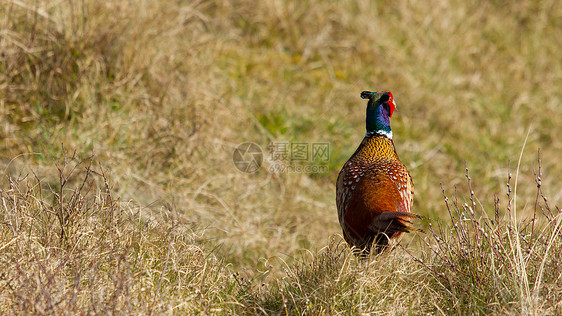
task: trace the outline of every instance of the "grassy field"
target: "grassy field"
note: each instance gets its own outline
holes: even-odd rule
[[[558,1],[293,1],[283,0],[261,1],[48,1],[10,0],[0,2],[0,254],[0,313],[5,314],[188,314],[562,314],[561,156],[562,152],[562,4]],[[341,238],[335,203],[335,178],[364,135],[365,101],[358,96],[362,90],[392,90],[398,107],[391,121],[398,153],[412,174],[416,190],[413,211],[428,218],[420,224],[426,232],[406,238],[395,252],[360,262],[351,253]],[[329,160],[280,161],[271,160],[271,144],[329,144]],[[234,149],[243,142],[257,143],[264,151],[264,163],[256,173],[241,173],[232,162]],[[314,167],[321,172],[299,171],[297,167]]]

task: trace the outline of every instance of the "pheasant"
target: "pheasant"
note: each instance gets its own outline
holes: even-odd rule
[[[392,94],[388,91],[371,92],[363,90],[361,97],[369,100],[366,112],[366,133],[363,140],[355,152],[344,165],[338,176],[336,187],[336,198],[339,221],[343,231],[344,238],[349,245],[355,247],[361,255],[368,255],[373,245],[377,254],[388,249],[391,240],[399,242],[404,232],[409,232],[415,230],[411,225],[410,219],[420,217],[411,212],[413,200],[414,186],[409,172],[398,156],[393,141],[393,135],[390,125],[390,119],[396,107]]]

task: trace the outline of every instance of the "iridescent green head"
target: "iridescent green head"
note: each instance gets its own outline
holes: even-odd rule
[[[363,91],[361,97],[369,100],[366,112],[366,126],[367,134],[375,134],[387,136],[388,138],[392,139],[392,132],[390,126],[390,119],[396,107],[391,91],[381,91],[377,92]]]

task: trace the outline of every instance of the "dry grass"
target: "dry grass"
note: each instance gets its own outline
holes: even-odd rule
[[[506,184],[507,190],[507,198],[502,208],[499,196],[495,198],[494,217],[488,217],[486,210],[477,204],[477,200],[467,168],[466,174],[469,191],[466,196],[460,198],[457,191],[452,200],[443,191],[450,222],[450,228],[444,228],[440,222],[437,227],[430,225],[429,236],[424,239],[425,250],[416,260],[432,273],[444,300],[440,307],[450,313],[489,313],[493,311],[500,313],[512,313],[516,311],[523,314],[559,314],[562,310],[561,293],[559,289],[561,284],[562,232],[561,228],[562,212],[557,208],[552,210],[541,188],[541,173],[539,160],[539,169],[536,175],[537,191],[533,218],[519,222],[516,216],[516,196],[512,189],[512,178],[510,173]]]
[[[486,2],[438,1],[430,5],[422,1],[204,1],[186,2],[69,0],[65,1],[5,1],[0,3],[0,151],[2,209],[0,251],[3,266],[1,310],[6,313],[188,313],[400,313],[404,311],[443,313],[560,313],[560,267],[559,206],[562,195],[559,158],[562,147],[562,65],[558,58],[562,43],[562,5],[557,1]],[[340,241],[335,206],[334,182],[339,169],[364,135],[364,105],[358,96],[363,89],[391,89],[399,104],[392,123],[398,152],[412,174],[416,186],[415,211],[430,218],[434,228],[388,257],[374,258],[368,263],[357,263]],[[270,172],[270,160],[254,175],[243,174],[234,168],[231,159],[236,144],[251,140],[265,149],[271,141],[329,142],[328,173]],[[509,197],[497,207],[497,196],[504,196],[506,176],[520,159]],[[440,183],[445,192],[469,192],[444,205]],[[471,171],[471,183],[464,181],[465,160]],[[535,153],[541,148],[541,179]],[[464,292],[465,283],[478,284]]]
[[[204,252],[196,243],[198,236],[168,210],[164,208],[153,214],[132,202],[115,200],[103,169],[93,168],[88,161],[78,161],[73,157],[65,157],[59,167],[60,183],[55,188],[37,178],[9,178],[9,187],[1,191],[2,211],[2,274],[0,280],[2,288],[2,313],[49,314],[76,314],[83,313],[100,314],[184,312],[204,311],[221,305],[229,298],[228,289],[235,285],[225,267],[218,264],[217,259]],[[76,184],[74,188],[68,187],[72,183]],[[199,300],[200,295],[207,299]]]

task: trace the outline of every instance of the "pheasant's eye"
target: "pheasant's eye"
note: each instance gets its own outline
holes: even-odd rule
[[[381,102],[385,102],[389,100],[390,98],[389,94],[387,93],[386,93],[382,95],[381,98]]]

